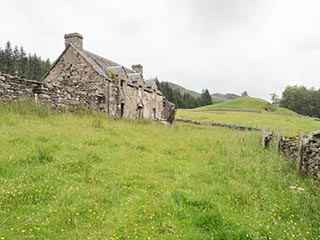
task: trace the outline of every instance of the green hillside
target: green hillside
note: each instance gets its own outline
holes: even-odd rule
[[[268,112],[281,113],[288,114],[295,114],[293,111],[279,107],[270,103],[267,101],[261,99],[248,97],[240,97],[233,100],[211,105],[198,108],[195,110],[240,110],[247,111]]]
[[[102,114],[81,112],[74,114],[56,114],[43,107],[26,104],[0,105],[0,239],[49,239],[53,240],[68,239],[210,239],[320,239],[320,216],[319,212],[320,194],[317,184],[311,180],[297,175],[294,166],[277,153],[275,146],[269,150],[261,149],[260,132],[242,132],[221,128],[179,124],[168,126],[150,120],[112,120]],[[297,127],[301,126],[299,121],[292,119]],[[296,190],[290,186],[302,188],[303,191]]]
[[[187,93],[196,98],[199,98],[201,95],[202,94],[192,90],[189,90],[177,84],[170,82],[168,82],[169,87],[170,87],[174,90],[176,89],[180,91],[181,94]]]
[[[229,93],[225,94],[217,93],[213,93],[215,94],[211,94],[212,99],[214,103],[217,103],[226,101],[238,98],[239,96],[235,94]],[[169,86],[173,89],[175,90],[175,89],[179,90],[181,94],[187,93],[196,98],[199,98],[201,95],[202,94],[192,90],[189,90],[179,85],[174,83],[168,82]]]

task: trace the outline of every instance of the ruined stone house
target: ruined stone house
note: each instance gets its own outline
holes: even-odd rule
[[[51,68],[42,80],[42,89],[38,96],[41,101],[50,105],[56,109],[73,109],[80,106],[90,109],[102,111],[112,117],[164,119],[170,121],[174,120],[175,106],[165,98],[163,94],[158,89],[154,80],[144,80],[143,73],[143,67],[139,64],[133,65],[131,69],[125,67],[120,64],[114,62],[83,49],[83,36],[77,33],[73,33],[64,35],[65,41],[65,49],[54,63]]]

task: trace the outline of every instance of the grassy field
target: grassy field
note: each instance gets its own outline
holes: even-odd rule
[[[252,98],[247,98],[245,97],[221,103],[190,110],[179,109],[177,113],[177,118],[188,119],[206,122],[212,122],[233,124],[261,128],[264,124],[269,130],[281,132],[284,135],[296,136],[300,130],[307,134],[312,131],[320,129],[320,121],[314,118],[299,115],[289,110],[272,105],[264,100]],[[244,110],[244,112],[237,112],[240,110]]]
[[[46,109],[22,106],[0,107],[0,239],[177,239],[320,239],[320,198],[319,185],[310,180],[296,174],[294,166],[278,154],[274,147],[269,150],[260,149],[260,132],[241,132],[228,129],[180,124],[165,126],[153,121],[117,120],[109,119],[100,114],[53,114]],[[303,188],[303,190],[292,189],[291,186]]]

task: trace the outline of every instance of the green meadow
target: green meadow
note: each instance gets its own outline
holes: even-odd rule
[[[271,104],[264,100],[246,97],[242,97],[237,99],[195,109],[182,109],[177,112],[177,118],[194,120],[204,122],[209,122],[232,124],[252,127],[261,128],[265,125],[267,129],[277,132],[280,134],[288,136],[297,136],[299,131],[303,131],[305,135],[312,131],[320,129],[320,120],[310,117],[302,116],[289,110]]]
[[[320,193],[319,184],[303,176],[297,175],[294,164],[279,155],[275,145],[267,150],[261,148],[261,137],[259,132],[243,132],[222,128],[177,123],[169,126],[149,120],[113,120],[102,114],[84,112],[56,114],[43,107],[21,103],[17,104],[0,105],[0,239],[96,239],[240,239],[320,239]],[[295,115],[290,116],[274,113],[221,112],[178,110],[178,117],[218,122],[222,121],[260,127],[261,123],[274,128],[282,128],[290,132],[318,130],[320,121]]]

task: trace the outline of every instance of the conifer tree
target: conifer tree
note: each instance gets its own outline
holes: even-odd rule
[[[15,75],[19,77],[25,78],[33,80],[40,80],[42,76],[46,73],[51,66],[50,60],[48,58],[45,62],[39,57],[35,54],[28,54],[28,56],[22,47],[18,48],[16,45],[12,51],[11,43],[8,41],[4,49],[0,49],[0,71],[8,74]]]
[[[5,63],[4,62],[5,57],[4,56],[4,52],[0,47],[0,72],[4,71],[4,69],[3,68]]]
[[[15,46],[13,52],[12,57],[13,63],[13,67],[12,71],[14,74],[15,75],[19,75],[19,54],[20,56],[19,50],[17,46]]]
[[[6,46],[4,52],[4,62],[3,71],[10,74],[13,74],[14,69],[13,62],[13,54],[11,44],[9,41],[6,44]]]
[[[27,55],[23,48],[24,47],[20,47],[19,54],[19,66],[18,70],[19,72],[19,76],[24,77],[22,78],[26,78],[26,73],[27,69],[28,61]]]
[[[201,100],[201,105],[203,106],[207,105],[211,105],[212,103],[212,99],[210,94],[208,90],[209,89],[204,89],[206,90],[203,90],[200,98]]]

